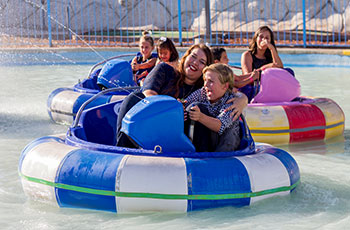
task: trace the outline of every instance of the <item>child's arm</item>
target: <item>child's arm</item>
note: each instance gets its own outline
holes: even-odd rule
[[[246,74],[239,75],[235,75],[235,79],[234,86],[238,88],[240,88],[248,84],[252,83],[259,78],[259,70],[254,70],[253,72]]]
[[[148,75],[148,71],[147,70],[138,75],[135,75],[135,77],[136,79],[135,80],[137,82],[139,81],[139,79],[141,79],[140,81],[140,86],[142,86],[146,76]],[[143,79],[141,79],[142,77]]]
[[[220,120],[216,118],[208,116],[201,112],[198,106],[193,106],[195,107],[192,107],[189,113],[190,117],[191,120],[200,122],[202,124],[211,130],[215,132],[219,132],[222,124]]]
[[[157,59],[158,58],[153,58],[149,60],[144,63],[138,64],[138,68],[141,69],[145,69],[150,68],[154,66],[155,66]]]

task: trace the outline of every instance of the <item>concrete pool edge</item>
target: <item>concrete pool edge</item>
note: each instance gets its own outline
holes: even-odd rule
[[[0,52],[7,52],[30,53],[34,53],[32,52],[38,53],[51,51],[49,52],[85,52],[90,50],[103,51],[129,52],[136,52],[140,49],[137,47],[91,47],[93,48],[87,47],[65,47],[61,48],[57,47],[45,47],[41,48],[0,48]],[[350,49],[326,48],[308,48],[278,47],[278,52],[282,54],[324,54],[341,55],[350,56]],[[235,53],[242,53],[247,50],[247,47],[236,47],[234,48],[224,47],[228,52]],[[189,47],[177,47],[178,51],[182,52],[186,51]]]

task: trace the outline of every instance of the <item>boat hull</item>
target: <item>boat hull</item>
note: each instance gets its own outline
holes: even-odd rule
[[[51,120],[57,123],[62,124],[71,124],[74,120],[78,111],[83,104],[98,93],[97,89],[95,93],[78,91],[74,88],[58,88],[51,93],[48,98],[47,105],[47,110]],[[114,95],[103,95],[87,105],[86,109],[103,104],[115,101],[123,100],[129,92],[125,92],[121,91]]]
[[[279,103],[265,103],[249,104],[244,113],[246,119],[254,141],[267,143],[275,145],[278,144],[290,144],[309,141],[314,141],[327,140],[344,134],[345,117],[342,110],[333,100],[326,98],[300,98],[302,101]]]
[[[65,135],[44,137],[36,140],[29,144],[22,152],[19,164],[19,172],[25,194],[31,199],[50,203],[60,207],[91,209],[123,213],[164,211],[173,212],[186,212],[196,210],[226,206],[245,206],[270,197],[287,195],[296,187],[300,180],[299,168],[296,162],[290,154],[280,149],[264,144],[257,144],[255,153],[251,155],[211,158],[169,157],[164,153],[152,156],[140,155],[140,150],[129,149],[128,153],[99,151],[72,146],[65,143]],[[137,154],[133,155],[134,150]]]

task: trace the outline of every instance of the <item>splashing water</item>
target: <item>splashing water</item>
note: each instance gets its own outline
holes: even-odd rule
[[[98,56],[103,60],[105,59],[102,55],[87,42],[83,39],[82,38],[79,34],[75,33],[72,29],[67,26],[66,26],[55,18],[51,16],[48,17],[58,25],[67,30],[75,36],[80,40],[88,47]],[[43,10],[47,15],[48,13],[48,12],[43,6],[31,1],[27,0],[23,1],[27,3],[28,3],[36,7],[41,10]]]

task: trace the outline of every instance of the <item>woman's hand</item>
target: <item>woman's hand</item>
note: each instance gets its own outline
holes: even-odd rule
[[[267,48],[271,50],[271,49],[275,49],[273,45],[265,38],[263,38],[261,44],[260,42],[261,46],[267,46]]]
[[[251,77],[254,81],[259,79],[260,75],[260,72],[261,70],[256,69],[252,71],[254,72],[251,73]]]
[[[188,120],[187,119],[187,116],[188,112],[187,112],[185,107],[185,103],[187,103],[187,101],[186,100],[182,100],[178,98],[177,97],[177,101],[181,103],[183,107],[184,113],[184,121]]]
[[[248,99],[246,95],[240,92],[238,92],[234,98],[230,99],[226,102],[227,104],[232,103],[234,103],[224,111],[227,111],[225,112],[231,111],[230,115],[233,119],[234,120],[238,119],[247,105],[248,103]]]

